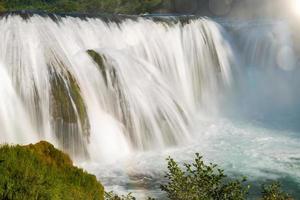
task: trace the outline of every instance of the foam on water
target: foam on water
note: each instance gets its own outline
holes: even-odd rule
[[[195,133],[199,137],[194,138],[194,142],[188,146],[162,151],[153,151],[145,153],[139,153],[117,161],[109,165],[84,163],[83,166],[98,176],[101,181],[105,184],[108,191],[113,190],[121,194],[125,194],[131,191],[139,199],[144,199],[148,196],[163,198],[164,194],[160,190],[159,186],[163,181],[164,172],[167,170],[166,165],[166,159],[169,155],[181,163],[186,162],[190,162],[194,159],[195,152],[199,152],[203,155],[206,162],[218,163],[221,168],[225,169],[225,172],[231,176],[240,178],[245,175],[248,179],[249,183],[253,184],[251,193],[251,197],[259,196],[260,184],[269,180],[278,180],[282,182],[284,189],[292,194],[296,197],[300,195],[300,146],[299,148],[300,139],[292,135],[296,134],[288,131],[275,130],[261,127],[257,122],[232,121],[227,119],[204,118],[200,117],[197,129]]]

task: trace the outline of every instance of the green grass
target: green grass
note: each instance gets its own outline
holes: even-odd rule
[[[36,199],[47,200],[74,200],[100,200],[104,199],[104,187],[99,183],[94,175],[91,175],[78,168],[73,166],[72,162],[69,156],[54,148],[54,146],[46,142],[41,142],[37,144],[26,146],[13,146],[5,145],[0,148],[0,199],[5,200],[32,200]]]

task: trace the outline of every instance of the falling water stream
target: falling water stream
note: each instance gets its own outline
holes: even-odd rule
[[[132,191],[141,199],[149,195],[160,197],[159,186],[166,168],[165,158],[170,155],[182,162],[191,160],[195,152],[202,153],[207,161],[217,163],[233,176],[247,175],[252,183],[268,179],[277,179],[283,182],[285,188],[292,193],[300,196],[300,98],[300,69],[288,24],[284,21],[253,21],[249,22],[216,20],[205,18],[195,18],[188,20],[165,18],[159,20],[150,18],[127,18],[117,21],[98,18],[59,17],[34,15],[25,18],[19,15],[5,15],[0,20],[0,123],[1,127],[0,142],[25,144],[43,140],[49,141],[70,154],[77,164],[96,174],[107,189],[122,192]]]

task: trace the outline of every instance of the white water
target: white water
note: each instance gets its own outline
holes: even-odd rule
[[[120,23],[106,23],[99,19],[82,20],[78,18],[66,17],[56,22],[48,18],[37,16],[31,17],[26,21],[18,16],[10,16],[0,20],[0,124],[3,128],[0,137],[2,143],[25,143],[48,140],[71,154],[75,160],[89,160],[82,165],[97,175],[111,189],[136,191],[140,196],[148,194],[150,190],[157,191],[153,184],[159,181],[165,165],[164,157],[171,155],[182,161],[191,159],[195,152],[200,152],[209,160],[220,164],[233,174],[240,173],[250,176],[252,180],[263,178],[291,178],[296,189],[292,192],[299,192],[300,177],[299,170],[300,148],[299,134],[300,128],[297,122],[300,117],[298,67],[288,26],[284,23],[245,25],[231,23],[221,25],[209,19],[196,19],[187,24],[156,22],[149,19],[125,20]],[[104,70],[88,55],[87,50],[92,50],[103,58]],[[65,111],[65,101],[69,106],[65,117],[59,111]],[[57,86],[62,93],[55,94]]]
[[[173,24],[171,28],[166,24],[141,19],[137,21],[127,20],[120,24],[112,23],[107,24],[99,19],[82,20],[78,18],[64,17],[58,24],[51,19],[37,16],[31,17],[26,21],[17,16],[1,19],[0,40],[6,42],[1,43],[0,59],[3,64],[2,68],[9,76],[11,88],[18,96],[3,96],[8,102],[20,101],[24,104],[22,108],[28,116],[24,119],[7,120],[5,126],[14,128],[16,122],[25,130],[18,133],[24,137],[50,140],[65,149],[73,155],[82,148],[87,148],[88,154],[94,159],[113,158],[117,155],[127,154],[134,149],[140,150],[161,148],[186,142],[191,138],[189,131],[189,125],[192,121],[193,115],[199,106],[203,108],[217,110],[217,101],[222,89],[230,84],[230,66],[231,52],[219,29],[218,25],[206,19],[197,20],[183,27],[178,24]],[[64,120],[60,115],[53,114],[53,110],[57,103],[53,99],[52,82],[54,74],[62,80],[59,84],[65,85],[65,95],[70,101],[77,119],[70,122],[55,123],[57,119]],[[72,83],[73,79],[80,89],[80,94],[86,107],[90,138],[85,138],[83,125],[79,115],[79,107],[75,98],[72,94]],[[105,57],[105,77],[97,65],[85,51],[93,50]],[[4,131],[1,135],[5,138],[13,133]],[[4,140],[4,142],[28,142],[24,141]],[[31,130],[24,129],[30,125]],[[7,85],[0,85],[6,89]],[[29,123],[24,120],[30,119]]]

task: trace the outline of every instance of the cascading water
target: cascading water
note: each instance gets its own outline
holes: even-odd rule
[[[300,73],[287,24],[283,22],[262,23],[258,22],[247,23],[222,21],[200,18],[185,20],[170,18],[155,20],[149,18],[123,19],[117,22],[104,20],[100,18],[54,17],[35,15],[24,18],[18,15],[8,15],[0,19],[0,123],[2,130],[0,137],[0,143],[27,143],[42,140],[48,140],[67,152],[80,161],[81,165],[97,174],[108,189],[112,188],[118,191],[129,190],[136,192],[142,197],[152,190],[152,194],[157,195],[157,186],[165,165],[164,158],[171,154],[182,161],[191,159],[193,153],[200,152],[208,159],[220,164],[234,174],[239,173],[251,176],[253,181],[266,177],[280,178],[285,177],[297,188],[290,191],[299,194],[300,176],[298,171],[300,164],[299,134],[300,128],[297,122],[299,118],[300,106],[298,102],[300,82],[297,78]]]
[[[183,143],[191,138],[189,131],[192,115],[199,107],[216,110],[218,97],[222,92],[222,88],[230,86],[230,73],[231,52],[218,25],[207,19],[196,20],[184,26],[179,23],[156,23],[148,19],[126,20],[120,23],[106,23],[99,19],[82,19],[69,17],[54,20],[48,17],[34,16],[24,19],[19,16],[8,16],[1,19],[0,40],[5,42],[1,43],[0,58],[2,69],[7,75],[9,87],[16,94],[6,96],[8,103],[18,101],[20,105],[6,105],[10,108],[21,109],[16,111],[24,113],[25,117],[1,121],[10,130],[18,124],[22,130],[13,130],[18,133],[7,131],[1,133],[3,142],[28,142],[28,140],[7,140],[11,134],[17,134],[25,138],[45,139],[55,143],[72,155],[91,156],[92,160],[98,157],[114,158],[133,149],[142,150],[162,148]],[[3,89],[8,90],[7,85],[3,84]],[[5,108],[0,116],[5,115]]]

